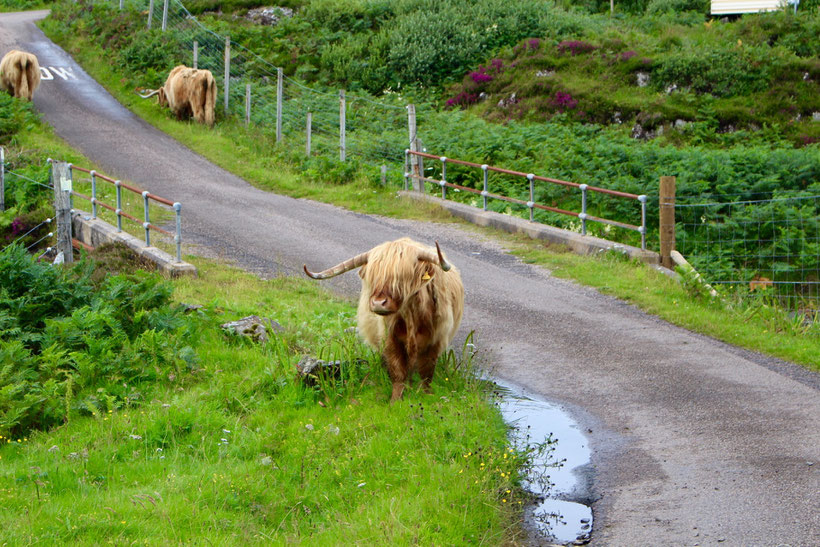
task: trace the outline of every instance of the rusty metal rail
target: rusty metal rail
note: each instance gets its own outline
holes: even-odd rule
[[[90,202],[92,206],[92,219],[97,219],[98,205],[113,212],[117,218],[117,231],[122,232],[122,221],[123,217],[143,227],[146,246],[150,246],[150,231],[153,230],[169,236],[173,236],[176,247],[176,261],[181,263],[181,204],[137,188],[92,170],[91,170],[68,163],[69,178],[73,180],[73,172],[76,170],[90,175],[91,189],[91,196],[87,196],[74,190],[72,185],[71,195],[84,199]],[[149,204],[150,200],[171,207],[175,211],[176,223],[176,234],[150,223]],[[143,202],[144,220],[140,219],[123,211],[122,206],[122,188],[142,196]],[[97,198],[97,179],[113,184],[116,189],[116,207],[103,202]]]
[[[413,179],[441,186],[442,199],[446,199],[446,191],[447,187],[483,196],[483,210],[488,209],[488,198],[524,205],[529,208],[530,221],[534,221],[534,211],[537,209],[575,217],[581,219],[581,234],[586,235],[586,221],[592,221],[639,232],[641,236],[641,249],[646,250],[646,210],[647,196],[613,190],[552,178],[461,160],[405,149],[405,190],[409,190],[409,180]],[[640,226],[594,216],[587,213],[587,192],[592,192],[639,201],[641,209],[641,222]],[[575,212],[536,203],[534,199],[534,181],[545,182],[578,189],[581,193],[581,212]],[[488,192],[489,171],[525,178],[529,181],[529,202],[519,199]],[[483,191],[446,181],[446,168],[448,163],[481,169],[483,173]],[[437,160],[441,162],[441,179],[433,179],[414,174],[410,166],[412,156]]]

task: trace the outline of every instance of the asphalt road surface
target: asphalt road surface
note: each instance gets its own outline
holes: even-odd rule
[[[149,126],[118,104],[59,48],[45,38],[32,22],[47,12],[0,15],[0,52],[16,47],[34,52],[53,78],[42,82],[34,97],[35,106],[61,137],[100,165],[106,174],[131,181],[155,193],[183,203],[184,242],[261,275],[298,274],[303,262],[319,270],[385,241],[406,235],[425,242],[437,240],[462,272],[468,293],[461,337],[475,329],[478,347],[497,376],[524,386],[561,405],[583,428],[594,453],[576,497],[592,501],[595,518],[592,544],[622,546],[669,545],[820,546],[820,382],[817,374],[680,329],[596,291],[554,278],[546,270],[525,264],[505,253],[499,244],[454,226],[383,218],[352,213],[329,205],[266,193],[221,169]],[[324,283],[334,291],[352,297],[358,290],[358,275],[348,274]]]

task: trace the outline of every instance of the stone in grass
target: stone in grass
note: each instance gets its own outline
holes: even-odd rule
[[[338,360],[332,361],[327,361],[304,355],[296,365],[297,374],[299,378],[305,385],[312,386],[316,385],[319,378],[340,378],[342,367],[348,366],[351,362]],[[363,359],[355,359],[353,364],[358,365],[365,364],[367,361]]]
[[[284,331],[283,327],[275,321],[268,318],[263,319],[256,315],[252,315],[236,321],[225,323],[220,326],[224,329],[239,335],[247,336],[255,342],[264,343],[268,341],[268,330],[276,333],[280,333]]]

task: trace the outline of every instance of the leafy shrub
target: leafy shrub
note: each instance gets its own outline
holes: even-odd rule
[[[651,73],[656,87],[662,89],[674,85],[680,88],[689,88],[698,93],[710,93],[716,96],[728,97],[766,89],[770,84],[769,67],[758,62],[753,56],[741,51],[729,49],[701,49],[671,54],[657,61]]]
[[[580,40],[566,40],[559,43],[556,48],[560,54],[568,53],[574,56],[590,52],[597,48],[593,45]]]
[[[710,4],[709,0],[650,0],[646,8],[646,15],[658,15],[666,13],[678,13],[688,11],[694,11],[705,14],[709,12]]]
[[[168,381],[195,366],[195,356],[190,344],[196,333],[192,320],[170,304],[171,287],[159,277],[142,273],[109,277],[97,288],[90,280],[93,264],[83,261],[66,270],[33,260],[20,245],[11,245],[0,251],[0,405],[0,433],[5,437],[24,434],[31,429],[46,429],[66,421],[73,412],[96,414],[141,398],[140,390],[149,388],[144,382]]]
[[[35,123],[38,118],[31,103],[22,100],[16,99],[4,92],[0,92],[0,145],[6,146],[13,135],[22,129]]]

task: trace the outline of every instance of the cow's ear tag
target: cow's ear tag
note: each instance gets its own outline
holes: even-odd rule
[[[424,281],[428,281],[428,280],[432,279],[432,276],[428,273],[426,271],[422,277],[422,278]]]

